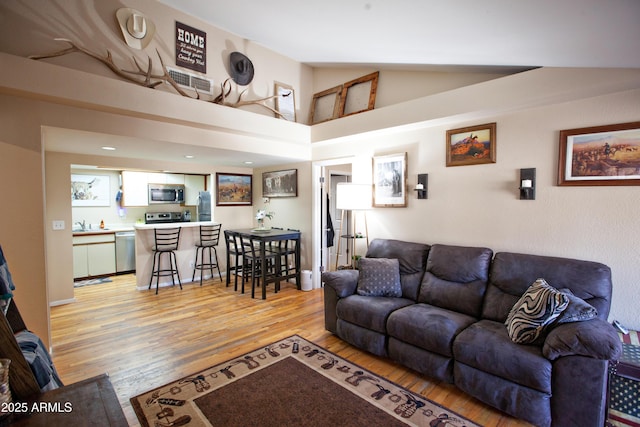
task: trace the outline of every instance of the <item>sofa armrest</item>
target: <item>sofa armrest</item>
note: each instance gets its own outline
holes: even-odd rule
[[[322,274],[322,281],[325,287],[328,286],[334,289],[338,298],[343,298],[355,294],[359,276],[358,270],[337,270],[339,271],[326,272]]]
[[[325,322],[325,328],[331,332],[337,335],[337,306],[338,300],[354,294],[356,291],[359,274],[358,270],[341,270],[332,272],[325,272],[322,276],[322,281],[324,285],[324,300]]]
[[[574,355],[585,356],[605,360],[617,360],[622,352],[622,345],[617,333],[611,324],[600,318],[596,318],[587,321],[567,323],[558,326],[551,330],[545,340],[542,351],[544,356],[550,360],[554,360],[560,357]]]

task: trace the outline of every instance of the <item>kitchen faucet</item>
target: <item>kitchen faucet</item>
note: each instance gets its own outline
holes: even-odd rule
[[[81,231],[86,231],[86,225],[85,220],[82,220],[82,222],[76,222],[76,224],[80,225],[81,229]]]

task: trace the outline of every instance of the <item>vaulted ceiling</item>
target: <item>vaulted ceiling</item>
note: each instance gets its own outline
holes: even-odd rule
[[[640,2],[636,0],[547,0],[525,1],[501,0],[325,0],[321,1],[279,0],[264,1],[248,0],[158,0],[163,3],[302,63],[318,66],[357,65],[374,65],[379,69],[390,67],[496,66],[503,67],[619,67],[640,68]]]

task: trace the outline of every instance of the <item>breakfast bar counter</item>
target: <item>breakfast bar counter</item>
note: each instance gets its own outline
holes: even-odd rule
[[[154,229],[181,227],[178,249],[176,253],[179,274],[182,284],[191,282],[193,271],[193,263],[195,259],[195,244],[199,239],[199,229],[200,225],[214,225],[218,223],[210,221],[204,222],[182,222],[151,224],[136,224],[134,227],[135,231],[136,273],[136,284],[138,290],[144,290],[148,289],[153,265],[153,247],[155,243]],[[171,277],[167,276],[160,279],[159,287],[172,285]]]

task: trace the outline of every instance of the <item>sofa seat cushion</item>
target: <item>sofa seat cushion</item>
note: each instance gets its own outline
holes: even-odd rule
[[[411,305],[416,303],[413,300],[393,297],[378,297],[355,295],[340,299],[337,303],[336,310],[338,318],[348,322],[377,332],[386,333],[386,325],[389,315],[397,309]]]
[[[426,304],[415,304],[395,311],[390,315],[387,324],[387,331],[390,336],[423,349],[448,357],[452,357],[452,344],[457,334],[478,320],[470,316]]]
[[[468,327],[457,336],[453,346],[453,351],[455,360],[477,369],[544,393],[551,393],[551,387],[552,365],[551,361],[544,357],[540,346],[515,344],[511,340],[503,323],[487,320],[482,320]]]

